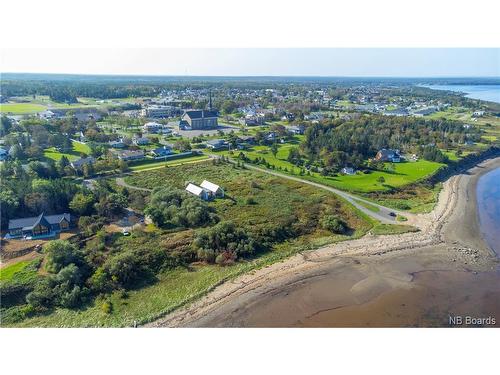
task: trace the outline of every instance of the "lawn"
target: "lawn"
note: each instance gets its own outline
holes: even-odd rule
[[[28,103],[7,103],[0,105],[0,112],[5,114],[9,113],[16,114],[31,114],[43,111],[47,108],[43,105]]]
[[[379,224],[375,226],[374,227],[371,231],[374,235],[389,235],[400,234],[410,232],[415,232],[419,230],[415,227],[407,225],[389,224]]]
[[[194,155],[185,157],[166,161],[155,161],[147,162],[136,165],[131,165],[130,169],[135,172],[141,172],[161,168],[167,166],[173,166],[182,165],[186,163],[191,163],[200,161],[208,159],[208,156],[204,155]]]
[[[44,156],[55,161],[60,160],[63,156],[67,157],[69,161],[73,161],[80,158],[80,154],[84,154],[89,155],[91,151],[88,145],[73,141],[72,144],[73,147],[71,151],[64,152],[58,151],[53,147],[44,150]]]
[[[420,160],[416,162],[410,162],[394,163],[394,171],[374,171],[368,174],[360,173],[353,175],[339,175],[335,177],[315,175],[313,176],[304,176],[304,178],[315,181],[341,189],[350,191],[359,192],[385,191],[413,183],[429,176],[436,172],[440,168],[444,166],[444,164],[424,160]],[[382,182],[378,181],[381,176],[386,181]],[[386,167],[390,164],[386,162]]]
[[[393,163],[394,170],[389,169],[391,163],[386,163],[387,171],[374,171],[368,174],[360,173],[353,175],[339,175],[335,177],[323,176],[318,173],[311,173],[300,177],[344,190],[356,192],[389,191],[392,188],[400,187],[418,181],[431,175],[445,165],[439,163],[423,160],[413,162]],[[273,155],[268,146],[255,146],[249,149],[241,151],[250,159],[263,158],[270,164],[277,168],[281,168],[281,172],[298,175],[300,168],[294,165],[287,160],[291,147],[296,147],[295,143],[288,143],[286,144],[279,144],[276,156]],[[235,158],[239,155],[240,151],[223,151],[218,153],[224,155]],[[381,176],[386,180],[382,183],[377,181]]]

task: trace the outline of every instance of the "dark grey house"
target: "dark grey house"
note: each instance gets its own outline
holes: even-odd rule
[[[46,215],[42,212],[39,216],[9,220],[9,224],[8,228],[9,232],[6,237],[9,238],[19,238],[24,237],[28,239],[32,239],[48,237],[52,237],[63,231],[69,230],[70,227],[71,217],[69,213],[54,215]]]

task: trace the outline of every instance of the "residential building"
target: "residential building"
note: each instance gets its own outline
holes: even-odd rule
[[[224,196],[224,190],[218,185],[206,180],[204,180],[200,186],[202,188],[207,191],[208,191],[210,196],[216,198],[223,198]]]
[[[85,164],[93,164],[95,161],[96,160],[92,157],[88,157],[84,158],[81,158],[70,162],[70,165],[76,170],[82,169]]]
[[[345,167],[343,168],[342,168],[341,172],[344,174],[348,175],[352,175],[356,174],[356,170],[355,172],[354,168],[350,167]]]
[[[120,140],[112,141],[108,142],[108,145],[112,148],[125,148],[126,146],[126,145],[121,138]]]
[[[215,111],[203,110],[188,110],[183,113],[182,120],[187,122],[192,130],[197,130],[210,129],[217,128],[218,124],[218,116]]]
[[[145,155],[143,150],[122,150],[124,151],[117,152],[116,155],[118,159],[125,161],[129,161],[140,160],[144,159]]]
[[[242,125],[249,126],[265,125],[265,120],[264,116],[254,115],[248,115],[244,117],[239,119],[239,123]]]
[[[71,222],[71,217],[69,213],[53,215],[46,215],[42,212],[39,216],[9,220],[8,229],[8,238],[21,238],[32,239],[48,237],[53,237],[60,232],[69,230]]]
[[[146,137],[133,137],[133,138],[132,142],[136,145],[140,146],[141,145],[148,145],[150,142],[148,138]]]
[[[42,119],[48,120],[53,118],[57,116],[56,115],[53,111],[49,110],[45,110],[45,111],[38,113],[38,117],[40,117]]]
[[[214,139],[206,142],[206,147],[213,150],[218,150],[224,148],[228,146],[228,144],[225,140],[221,139]]]
[[[161,147],[151,150],[151,154],[156,158],[160,158],[173,154],[173,152],[171,148],[167,146],[162,146],[164,147]]]
[[[185,190],[191,194],[192,194],[204,200],[209,200],[209,195],[207,191],[199,186],[198,186],[194,184],[190,183],[186,186]]]
[[[303,135],[305,131],[306,128],[305,125],[301,124],[297,126],[291,126],[287,127],[288,131],[293,134],[298,135]]]
[[[143,131],[147,133],[158,133],[163,127],[163,125],[159,123],[155,122],[148,122],[143,125]]]
[[[376,154],[375,158],[376,160],[386,162],[392,162],[396,163],[401,161],[401,157],[399,151],[399,150],[386,149],[382,149]]]

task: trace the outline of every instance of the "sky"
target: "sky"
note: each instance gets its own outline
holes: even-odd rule
[[[307,49],[303,48],[217,49],[188,48],[184,49],[163,48],[97,49],[5,49],[1,49],[0,72],[103,74],[221,76],[298,76],[425,77],[500,77],[500,48],[495,49],[465,48],[458,49],[442,48],[351,48],[321,48]]]

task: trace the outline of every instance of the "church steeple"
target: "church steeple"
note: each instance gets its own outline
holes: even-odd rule
[[[209,91],[209,110],[212,111],[212,97],[211,88]]]

